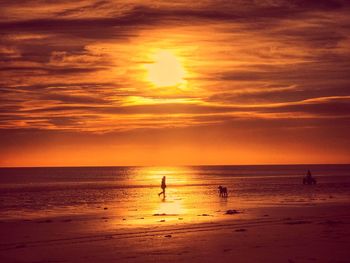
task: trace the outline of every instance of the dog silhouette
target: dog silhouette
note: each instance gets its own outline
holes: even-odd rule
[[[220,185],[218,188],[219,190],[219,196],[222,197],[227,197],[228,196],[228,192],[227,188]]]

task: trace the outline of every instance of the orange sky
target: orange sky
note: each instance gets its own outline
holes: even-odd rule
[[[9,1],[0,3],[0,101],[0,166],[118,165],[255,164],[288,163],[350,163],[350,77],[349,2],[340,0],[304,1],[295,0],[199,1],[177,1],[170,3],[163,1],[99,1],[95,0],[71,1],[53,1],[30,0],[26,1]]]

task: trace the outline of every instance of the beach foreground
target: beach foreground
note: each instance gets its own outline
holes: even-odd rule
[[[238,218],[239,214],[224,215],[223,217],[211,217],[201,222],[193,223],[188,223],[181,220],[177,223],[167,223],[167,215],[153,215],[159,217],[159,223],[153,224],[143,224],[125,227],[113,223],[113,216],[109,215],[104,217],[94,216],[85,217],[53,218],[42,220],[24,220],[4,221],[0,223],[1,238],[0,253],[0,262],[162,262],[296,262],[350,262],[350,253],[349,249],[350,237],[350,204],[341,205],[320,205],[281,207],[265,207],[261,209],[248,209],[243,212],[250,216]]]
[[[350,262],[350,176],[350,165],[315,165],[310,167],[318,180],[317,185],[303,185],[301,176],[310,166],[237,166],[163,167],[26,168],[0,169],[0,262],[201,262],[330,262],[339,263]],[[167,178],[166,199],[158,195],[163,175]],[[218,193],[219,184],[228,188],[228,197],[220,197]]]

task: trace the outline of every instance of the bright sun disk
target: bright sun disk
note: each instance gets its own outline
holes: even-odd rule
[[[154,63],[150,64],[146,66],[148,70],[148,77],[149,81],[155,85],[160,87],[169,86],[175,86],[182,83],[184,81],[185,71],[183,67],[178,59],[175,55],[168,51],[161,51],[156,53],[154,59]]]

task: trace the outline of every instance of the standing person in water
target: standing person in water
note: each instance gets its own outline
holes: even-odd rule
[[[161,196],[159,195],[163,194],[163,200],[165,198],[165,194],[166,182],[166,178],[164,175],[161,181],[161,184],[162,192],[161,192],[157,195]]]

